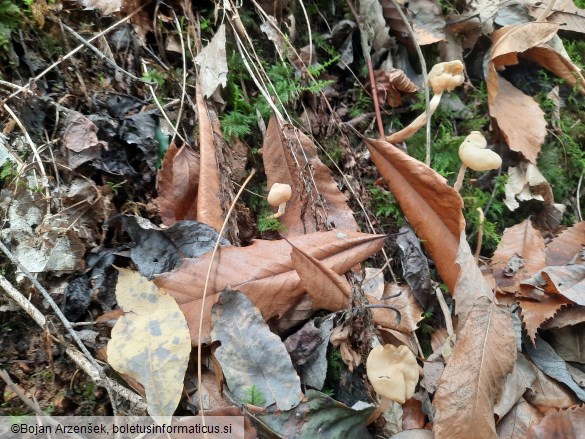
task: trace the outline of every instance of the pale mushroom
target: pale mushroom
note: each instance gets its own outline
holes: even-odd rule
[[[442,95],[445,91],[450,92],[460,85],[464,82],[464,77],[463,73],[464,69],[463,63],[458,60],[435,64],[428,75],[429,84],[434,94],[429,103],[429,109],[428,114],[426,111],[417,117],[413,122],[403,129],[386,137],[386,140],[391,143],[399,143],[404,141],[412,136],[422,127],[426,124],[427,116],[430,117],[436,110],[440,102]]]
[[[415,389],[419,379],[419,367],[417,363],[416,358],[409,348],[403,345],[398,347],[388,344],[383,346],[378,346],[372,349],[368,356],[366,363],[367,376],[375,391],[382,398],[379,405],[370,417],[370,421],[377,419],[377,417],[388,409],[392,401],[403,404],[414,395]]]
[[[278,218],[284,214],[286,206],[287,201],[291,198],[292,194],[292,190],[290,184],[274,183],[271,188],[268,195],[267,200],[270,205],[274,207],[278,206],[278,211],[272,215],[267,218]]]
[[[485,171],[497,169],[502,165],[502,159],[498,154],[491,150],[487,149],[487,142],[484,136],[479,131],[472,131],[463,141],[459,148],[459,156],[462,162],[454,187],[455,191],[459,191],[462,185],[466,168],[468,167],[475,171]]]

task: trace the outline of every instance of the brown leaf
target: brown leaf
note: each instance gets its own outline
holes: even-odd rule
[[[86,162],[100,157],[102,148],[107,149],[107,143],[98,140],[97,136],[98,128],[94,123],[80,113],[76,112],[72,112],[66,120],[65,128],[62,139],[63,149],[64,154],[67,158],[68,166],[74,169]]]
[[[415,0],[407,3],[409,10],[413,17],[413,29],[419,45],[426,45],[435,43],[446,39],[445,27],[446,23],[441,12],[441,9],[436,0]]]
[[[522,398],[500,422],[497,427],[499,439],[514,439],[526,437],[526,434],[531,425],[538,423],[542,419],[542,415],[537,409]]]
[[[582,249],[585,244],[585,222],[582,221],[565,230],[561,233],[548,244],[545,250],[547,266],[558,266],[565,265],[571,262],[574,258]],[[578,258],[576,263],[583,263],[582,259]]]
[[[220,247],[210,276],[204,314],[202,340],[205,344],[210,341],[209,336],[210,313],[212,305],[217,299],[220,291],[228,285],[247,294],[250,299],[261,311],[265,319],[282,315],[300,299],[305,291],[290,259],[291,245],[285,241],[273,241],[256,240],[250,247]],[[304,252],[319,260],[339,274],[344,273],[376,252],[383,246],[385,237],[381,235],[372,235],[353,232],[330,231],[313,233],[289,238],[290,242]],[[186,316],[189,324],[193,345],[197,344],[201,300],[211,254],[195,259],[185,259],[181,266],[172,272],[160,275],[155,278],[155,283],[169,292],[178,302]]]
[[[516,346],[512,321],[510,314],[485,298],[479,298],[475,304],[458,335],[458,341],[441,377],[433,403],[436,410],[434,429],[436,439],[478,439],[497,438],[494,417],[494,405],[502,390],[502,386],[506,377],[512,370],[516,360]]]
[[[545,266],[545,246],[544,241],[540,232],[532,227],[530,220],[526,220],[510,228],[505,229],[501,240],[492,258],[493,274],[499,288],[510,293],[515,293],[519,291],[519,283],[528,278]],[[523,264],[514,271],[513,267],[509,264],[514,261],[515,256],[521,258]]]
[[[539,282],[538,286],[544,289],[545,291],[559,294],[579,305],[585,306],[585,266],[581,265],[570,265],[558,267],[547,267],[534,276],[535,281],[529,283],[534,286],[534,282]],[[540,280],[545,283],[539,283]]]
[[[578,401],[574,393],[565,386],[544,374],[540,369],[536,368],[537,378],[531,387],[524,396],[528,402],[539,409],[552,408],[556,409],[561,408],[567,408],[575,405]]]
[[[535,337],[538,330],[542,324],[553,317],[561,308],[570,304],[568,300],[559,295],[547,295],[544,299],[540,301],[521,298],[517,299],[521,309],[521,315],[526,331],[533,343],[535,342]]]
[[[518,54],[544,43],[557,33],[558,25],[546,23],[528,23],[517,26],[507,26],[493,33],[492,38],[494,42],[488,67],[487,81],[489,111],[491,116],[495,119],[505,138],[508,145],[512,150],[520,152],[531,162],[535,163],[542,144],[546,135],[546,121],[544,117],[544,113],[534,99],[526,95],[502,77],[498,75],[497,70],[504,66],[518,63]]]
[[[400,292],[400,295],[386,300],[378,300],[371,296],[367,296],[368,300],[373,304],[382,304],[389,305],[395,308],[400,312],[401,318],[400,323],[396,325],[396,317],[395,313],[387,309],[372,309],[372,315],[374,322],[386,328],[390,328],[408,334],[410,334],[418,328],[418,324],[423,318],[423,311],[411,290],[408,286],[399,286],[396,284],[386,284],[384,291],[384,297],[394,296]]]
[[[374,74],[376,89],[378,95],[378,99],[383,102],[387,102],[391,107],[396,107],[401,105],[401,93],[413,93],[418,91],[418,86],[411,81],[405,73],[404,71],[394,68],[388,72],[382,69],[376,70]]]
[[[269,122],[264,141],[262,151],[263,160],[267,177],[267,185],[269,190],[274,183],[289,184],[292,189],[292,196],[287,204],[285,214],[281,216],[280,221],[288,228],[283,236],[293,236],[333,228],[355,231],[359,229],[353,217],[353,212],[349,209],[345,195],[340,191],[328,168],[319,160],[314,143],[296,128],[272,117]]]
[[[461,268],[455,289],[452,295],[456,303],[456,314],[463,320],[473,307],[479,297],[486,297],[492,301],[494,298],[494,294],[490,285],[483,275],[477,264],[465,237],[465,232],[462,230],[457,253],[456,263]]]
[[[581,406],[575,406],[564,411],[548,413],[539,424],[532,426],[526,437],[528,439],[548,439],[558,437],[565,439],[578,439],[582,438],[585,431],[585,407]]]
[[[583,322],[583,317],[585,314],[585,307],[574,305],[568,305],[559,311],[554,317],[554,319],[549,320],[543,325],[543,329],[547,329],[562,328],[567,326],[571,326],[579,324]]]
[[[199,180],[199,159],[193,150],[185,146],[179,149],[172,143],[163,158],[162,166],[157,176],[157,188],[159,196],[156,201],[163,224],[170,226],[179,220],[197,219],[197,192]]]
[[[293,245],[291,255],[291,261],[300,278],[300,285],[308,292],[314,308],[332,311],[337,311],[348,307],[350,299],[351,287],[348,281],[333,270],[317,259],[307,254]]]
[[[444,178],[421,162],[409,156],[391,144],[381,140],[366,140],[373,161],[395,197],[413,229],[421,240],[435,263],[440,275],[450,290],[454,291],[459,271],[455,262],[461,231],[464,230],[465,224],[462,212],[463,202],[459,193],[449,186]]]
[[[558,0],[554,5],[546,19],[549,22],[559,24],[563,26],[563,30],[577,32],[582,34],[585,33],[585,10],[576,6],[573,0]],[[547,8],[547,5],[540,2],[535,2],[528,5],[529,10],[531,15],[535,18],[539,17],[542,11]]]
[[[220,132],[218,120],[215,119],[213,125],[208,111],[208,107],[202,95],[201,86],[198,85],[196,91],[196,99],[198,118],[200,157],[199,186],[197,200],[197,221],[202,222],[214,228],[219,231],[223,223],[223,211],[221,203],[220,190],[220,181],[216,147],[216,143],[214,137]]]

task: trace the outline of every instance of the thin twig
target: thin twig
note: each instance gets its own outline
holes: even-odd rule
[[[480,206],[479,208],[478,206],[477,210],[479,214],[479,221],[477,239],[477,244],[475,253],[474,258],[476,263],[478,262],[482,245],[483,237],[483,226],[485,219],[485,217],[483,211]]]
[[[577,211],[579,219],[579,221],[583,221],[582,213],[581,212],[580,201],[581,187],[584,175],[585,168],[581,173],[578,183],[577,188],[576,200],[577,206]]]
[[[447,305],[440,287],[436,287],[435,290],[436,296],[445,319],[446,323],[446,328],[449,336],[453,336],[454,332],[452,320],[450,311]]]
[[[4,369],[0,368],[0,377],[8,386],[19,398],[22,402],[26,405],[35,413],[39,416],[48,416],[41,408],[40,406],[28,398],[20,388],[12,380],[9,375]]]
[[[174,143],[175,136],[177,135],[180,122],[184,106],[184,102],[186,94],[187,70],[187,63],[186,59],[185,46],[181,26],[176,13],[172,10],[176,25],[178,30],[181,46],[181,51],[183,67],[182,82],[180,104],[176,120],[176,126],[175,124],[173,135],[170,144]]]

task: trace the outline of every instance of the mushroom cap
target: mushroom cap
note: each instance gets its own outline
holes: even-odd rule
[[[268,203],[272,206],[278,206],[283,203],[288,201],[292,195],[292,190],[290,185],[288,184],[274,183],[271,188],[267,197]]]
[[[445,62],[435,64],[428,74],[429,83],[434,94],[440,94],[446,91],[451,91],[462,84],[464,81],[464,77],[463,73],[464,69],[463,63],[458,60]]]
[[[408,399],[412,397],[419,379],[419,367],[415,357],[408,347],[403,345],[398,347],[388,344],[383,346],[378,346],[372,349],[368,356],[366,363],[367,375],[374,389],[379,395],[402,404]]]
[[[499,168],[502,164],[502,160],[500,156],[492,150],[486,149],[487,145],[487,142],[484,136],[478,131],[472,131],[463,141],[459,148],[459,155],[461,160],[464,165],[476,171],[485,171]]]

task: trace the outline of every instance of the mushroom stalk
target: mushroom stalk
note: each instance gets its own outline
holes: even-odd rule
[[[453,187],[455,191],[459,192],[462,186],[466,169],[468,168],[462,163],[459,169],[458,175]]]
[[[429,118],[431,117],[438,107],[440,100],[442,96],[442,92],[438,94],[434,94],[430,102],[429,107],[429,111],[427,112],[426,111],[420,115],[407,126],[401,130],[386,137],[386,141],[390,143],[399,143],[404,141],[411,137],[421,128],[426,125],[427,118],[427,114]]]
[[[384,412],[390,408],[393,402],[391,399],[382,396],[381,399],[380,403],[375,409],[370,416],[366,424],[368,426],[377,420],[379,416],[383,414]]]

